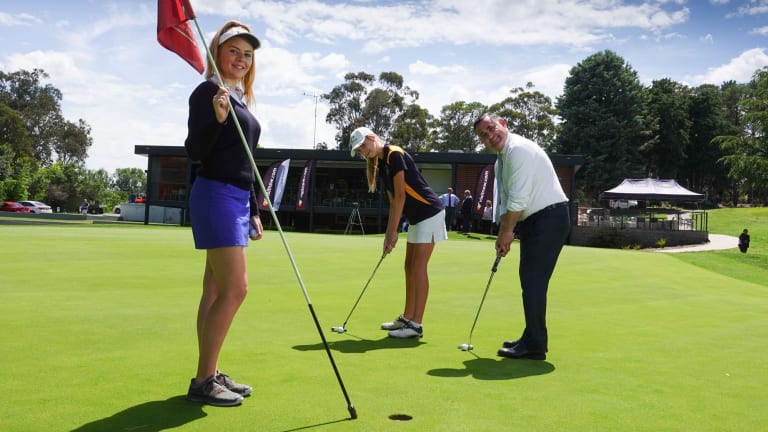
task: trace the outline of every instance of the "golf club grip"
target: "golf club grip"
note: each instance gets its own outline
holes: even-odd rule
[[[492,272],[496,272],[502,256],[501,254],[497,254],[496,258],[492,267]]]

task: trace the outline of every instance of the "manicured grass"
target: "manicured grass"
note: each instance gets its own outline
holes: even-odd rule
[[[687,263],[688,255],[570,247],[565,248],[551,285],[549,308],[550,354],[545,362],[501,360],[494,355],[502,340],[518,337],[522,327],[516,247],[499,267],[473,335],[473,352],[461,352],[456,345],[465,343],[494,259],[492,238],[455,236],[437,246],[429,268],[432,288],[425,321],[425,337],[419,341],[390,341],[377,326],[401,313],[405,240],[385,259],[347,326],[348,334],[332,334],[330,327],[341,325],[380,256],[381,236],[352,236],[287,233],[289,243],[359,418],[349,421],[346,405],[277,232],[272,232],[249,248],[250,292],[228,336],[219,365],[235,379],[255,385],[256,389],[240,408],[223,409],[189,404],[182,399],[195,367],[196,351],[194,325],[204,254],[193,249],[189,228],[169,227],[72,225],[0,226],[4,247],[0,261],[0,322],[3,332],[0,354],[0,431],[309,431],[729,431],[760,430],[768,421],[763,397],[768,381],[765,315],[768,305],[765,286]],[[765,257],[758,226],[750,225],[757,258]],[[409,414],[414,419],[401,423],[387,418],[392,414]]]
[[[709,232],[730,235],[737,237],[745,228],[749,230],[751,245],[747,253],[743,255],[734,245],[733,249],[703,253],[691,253],[679,254],[678,258],[683,261],[720,274],[768,287],[768,206],[758,208],[730,208],[708,211],[709,223]]]

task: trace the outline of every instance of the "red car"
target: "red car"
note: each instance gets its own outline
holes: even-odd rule
[[[16,202],[5,201],[0,207],[0,211],[20,213],[30,213],[30,209]]]

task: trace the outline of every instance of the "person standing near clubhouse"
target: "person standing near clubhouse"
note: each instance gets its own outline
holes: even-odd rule
[[[436,242],[447,239],[443,206],[439,198],[428,185],[417,168],[411,156],[400,147],[386,144],[371,130],[365,126],[354,130],[350,136],[351,155],[360,154],[366,161],[366,170],[369,192],[376,192],[377,177],[381,178],[386,189],[389,200],[389,215],[382,253],[389,254],[395,247],[398,240],[398,223],[404,215],[408,222],[407,241],[405,259],[405,279],[406,291],[404,312],[392,322],[382,323],[381,328],[388,331],[390,338],[419,338],[423,336],[422,321],[429,291],[428,264]]]
[[[473,198],[469,190],[464,190],[464,198],[461,205],[462,229],[461,234],[469,234],[471,230],[472,224],[473,214],[473,206],[474,208]]]
[[[254,186],[255,176],[234,122],[239,121],[251,152],[256,148],[261,133],[260,124],[248,108],[253,105],[254,52],[261,44],[247,26],[235,21],[228,21],[214,36],[210,43],[210,50],[224,83],[218,82],[209,59],[205,81],[194,90],[189,99],[188,135],[185,142],[185,148],[190,159],[201,163],[189,197],[191,225],[196,249],[206,249],[206,255],[202,294],[197,315],[197,330],[199,355],[196,376],[191,381],[187,395],[188,400],[219,406],[239,405],[252,390],[250,386],[237,383],[218,369],[219,354],[231,323],[247,293],[246,248],[249,239],[258,240],[263,235]],[[231,118],[228,111],[231,104],[238,119]]]
[[[455,213],[456,207],[459,202],[459,197],[454,194],[452,188],[448,188],[446,193],[439,196],[445,210],[445,221],[446,229],[450,231],[453,229],[453,224],[455,220]]]
[[[505,341],[497,355],[507,358],[545,360],[548,349],[548,336],[546,322],[546,306],[548,285],[560,253],[570,231],[570,221],[567,197],[563,191],[551,161],[546,153],[534,142],[508,131],[505,120],[485,112],[474,123],[474,131],[488,150],[497,153],[495,168],[498,191],[498,200],[495,207],[499,229],[495,247],[498,254],[506,257],[518,227],[520,242],[519,278],[521,284],[525,323],[525,328],[520,338],[513,341]]]
[[[484,208],[483,207],[482,222],[483,226],[481,230],[483,232],[487,230],[489,234],[493,234],[493,215],[494,217],[493,210],[494,212],[493,204],[491,200],[486,200]]]

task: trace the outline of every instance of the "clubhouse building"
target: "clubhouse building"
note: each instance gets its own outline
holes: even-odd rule
[[[271,149],[259,148],[252,154],[268,191],[275,187],[272,167],[281,164],[287,171],[282,198],[276,213],[282,229],[305,232],[347,232],[354,214],[354,232],[381,233],[386,229],[388,206],[386,194],[381,188],[375,193],[368,193],[365,172],[365,163],[361,158],[350,157],[349,151],[292,149]],[[188,158],[183,147],[136,145],[135,154],[148,156],[146,200],[144,222],[150,223],[150,208],[155,207],[180,209],[180,224],[188,224],[188,192],[195,178],[196,164]],[[463,190],[470,190],[475,200],[479,196],[483,202],[493,197],[493,178],[492,167],[497,156],[488,153],[474,154],[447,152],[410,153],[426,180],[437,194],[444,194],[450,186],[456,195],[463,199]],[[572,203],[575,192],[575,174],[583,163],[583,156],[550,154],[562,186]],[[266,227],[273,223],[270,214],[264,210],[261,217]],[[576,226],[576,210],[572,204],[572,215]],[[482,201],[475,218],[482,214]]]

